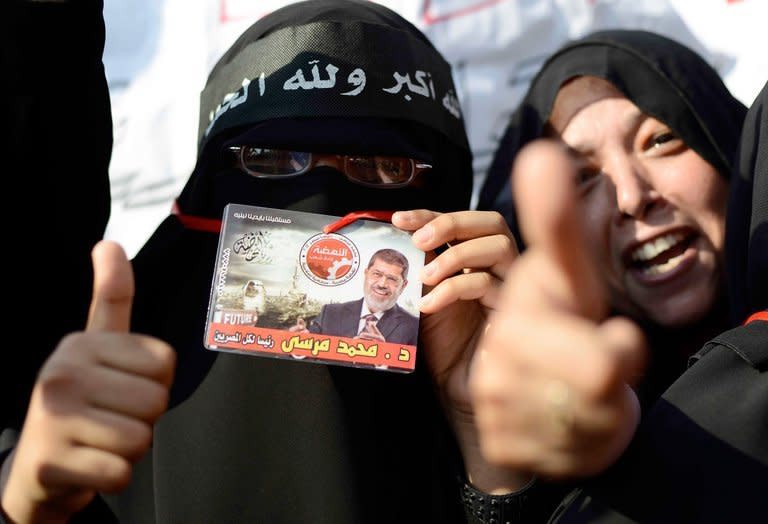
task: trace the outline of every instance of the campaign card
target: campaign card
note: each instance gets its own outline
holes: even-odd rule
[[[205,348],[215,350],[328,364],[369,367],[389,371],[410,372],[415,368],[419,320],[418,303],[423,285],[418,277],[424,263],[424,253],[413,246],[409,234],[383,222],[358,220],[333,233],[325,234],[322,229],[340,218],[333,216],[231,204],[225,207],[205,332]]]

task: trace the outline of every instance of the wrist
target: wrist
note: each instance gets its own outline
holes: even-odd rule
[[[493,465],[486,460],[481,451],[473,416],[466,413],[455,413],[452,419],[454,431],[462,457],[466,477],[473,486],[489,494],[495,495],[508,494],[522,489],[529,484],[534,477],[531,472]]]

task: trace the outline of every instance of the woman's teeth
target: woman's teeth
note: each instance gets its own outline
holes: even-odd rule
[[[671,258],[665,262],[657,264],[652,264],[641,268],[642,272],[647,275],[659,275],[667,272],[673,269],[679,265],[683,258],[684,253]]]
[[[682,262],[686,247],[680,244],[687,238],[683,233],[671,233],[656,238],[644,243],[636,248],[631,254],[631,258],[635,266],[645,275],[659,275],[670,271],[675,268]]]
[[[679,234],[667,234],[645,243],[641,245],[633,251],[631,257],[634,262],[644,262],[650,260],[665,251],[676,245],[684,239],[684,235],[677,233]]]

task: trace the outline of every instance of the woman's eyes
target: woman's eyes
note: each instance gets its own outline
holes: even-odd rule
[[[651,155],[659,155],[673,153],[686,146],[680,137],[675,133],[670,130],[665,131],[653,134],[644,144],[644,150]]]
[[[602,170],[600,168],[593,166],[581,166],[576,170],[575,179],[576,186],[579,192],[583,193],[589,191],[590,188],[594,186],[596,179],[597,181],[602,174]]]

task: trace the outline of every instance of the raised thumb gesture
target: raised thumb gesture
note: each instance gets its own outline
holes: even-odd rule
[[[513,190],[523,235],[527,243],[546,266],[535,273],[555,280],[549,281],[541,288],[546,294],[526,297],[542,307],[551,307],[572,312],[589,319],[597,321],[602,319],[607,309],[605,291],[596,266],[588,253],[578,201],[573,183],[575,162],[558,143],[542,141],[532,144],[521,152],[515,166],[513,181]]]
[[[175,362],[175,354],[171,347],[158,339],[129,333],[134,286],[132,268],[121,247],[111,242],[101,242],[93,250],[94,290],[86,331],[69,335],[59,345],[41,369],[32,397],[18,447],[3,465],[2,508],[13,522],[64,522],[87,505],[98,491],[113,492],[124,488],[130,481],[133,463],[142,457],[152,443],[152,425],[166,408]]]
[[[93,296],[90,308],[86,331],[101,331],[128,332],[130,328],[131,311],[134,292],[134,282],[132,268],[123,250],[119,245],[109,242],[100,242],[94,249],[92,253],[94,272]]]
[[[639,404],[630,386],[642,368],[645,347],[641,331],[626,319],[603,320],[608,308],[601,276],[586,247],[579,204],[573,181],[576,167],[574,161],[558,143],[540,142],[529,145],[518,157],[513,174],[515,202],[528,248],[508,271],[496,312],[492,315],[471,367],[470,386],[483,455],[493,464],[553,476],[587,476],[610,466],[626,447],[639,421]]]

